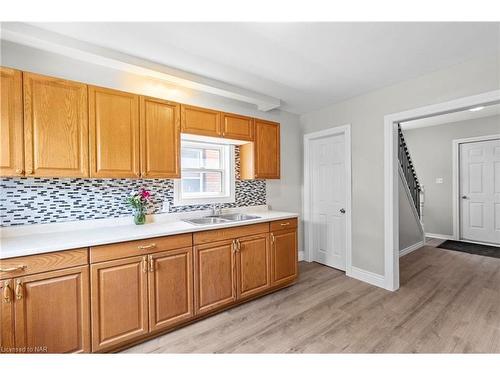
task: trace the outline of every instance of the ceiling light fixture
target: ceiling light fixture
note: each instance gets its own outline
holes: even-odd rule
[[[469,111],[474,112],[480,111],[480,110],[484,109],[484,106],[479,106],[477,107],[476,107],[469,109]]]

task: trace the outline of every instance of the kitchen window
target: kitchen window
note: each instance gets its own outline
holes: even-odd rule
[[[174,206],[220,203],[230,203],[235,201],[234,146],[230,145],[208,143],[187,141],[182,141],[181,146],[181,179],[174,182]]]

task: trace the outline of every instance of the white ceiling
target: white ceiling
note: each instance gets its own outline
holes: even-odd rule
[[[305,113],[339,101],[455,64],[488,53],[497,53],[500,49],[500,23],[110,23],[33,23],[32,25],[99,46],[206,77],[283,100],[282,109],[297,113]]]
[[[403,130],[407,130],[425,127],[436,126],[444,124],[454,123],[469,120],[500,115],[500,104],[492,104],[494,105],[485,106],[482,110],[476,111],[464,110],[420,119],[404,122],[400,124]],[[500,121],[498,124],[500,132]]]

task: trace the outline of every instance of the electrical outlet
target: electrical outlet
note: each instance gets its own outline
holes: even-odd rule
[[[170,208],[170,204],[168,200],[164,200],[162,204],[162,207],[161,212],[169,212]]]

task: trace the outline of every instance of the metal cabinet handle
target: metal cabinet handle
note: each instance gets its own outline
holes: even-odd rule
[[[149,272],[154,272],[154,261],[151,255],[149,255]]]
[[[153,244],[147,245],[138,246],[138,249],[141,250],[145,250],[157,247],[155,243],[151,243]]]
[[[17,300],[21,300],[23,297],[23,289],[21,280],[17,280],[16,283],[16,287],[15,292],[16,298]]]
[[[346,212],[344,208],[341,208],[340,211],[340,213],[345,214],[345,212]]]
[[[25,265],[19,265],[17,266],[16,266],[8,268],[0,268],[0,272],[10,272],[24,270],[28,267]]]
[[[17,169],[16,168],[15,173],[19,175],[22,174],[23,174],[24,170],[23,172],[23,169]]]
[[[466,200],[464,199],[468,199],[468,196],[464,195],[463,194],[462,199]]]
[[[269,234],[271,235],[271,241],[274,245],[275,241],[275,237],[273,233]]]
[[[143,273],[147,273],[148,269],[147,271],[147,262],[146,257],[145,255],[142,259],[142,267]]]
[[[241,249],[241,244],[239,240],[239,239],[236,240],[237,247],[238,253]]]
[[[11,301],[12,291],[8,281],[4,282],[3,291],[3,299],[5,303],[10,303]]]
[[[282,223],[279,225],[283,226],[287,226],[290,225],[290,222],[285,222],[287,223]]]

